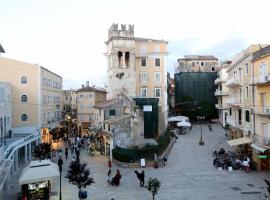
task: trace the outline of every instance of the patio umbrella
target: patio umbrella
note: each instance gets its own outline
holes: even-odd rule
[[[185,116],[176,116],[168,118],[168,122],[178,122],[185,121],[189,121],[189,118]]]
[[[177,127],[191,127],[191,124],[189,122],[183,121],[181,121],[177,123]]]

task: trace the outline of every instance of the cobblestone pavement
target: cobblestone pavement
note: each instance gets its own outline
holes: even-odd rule
[[[200,134],[200,127],[195,125],[189,133],[180,136],[174,146],[168,159],[167,165],[158,169],[150,168],[144,168],[146,179],[150,177],[157,178],[161,181],[161,187],[156,198],[158,200],[258,200],[262,199],[262,193],[266,193],[265,185],[262,179],[265,178],[270,179],[270,172],[254,172],[246,173],[240,170],[231,172],[225,171],[218,171],[212,164],[213,160],[212,153],[213,150],[222,146],[226,149],[229,148],[226,142],[224,129],[219,125],[212,125],[213,131],[209,131],[207,126],[203,124],[203,139],[206,145],[202,146],[198,145]],[[81,151],[81,159],[87,163],[97,183],[87,188],[88,194],[88,200],[109,200],[113,198],[116,200],[152,200],[150,192],[143,188],[139,187],[139,183],[134,171],[136,169],[120,168],[113,164],[112,173],[114,176],[116,169],[120,169],[122,176],[121,182],[119,187],[109,186],[106,181],[107,170],[107,158],[104,156],[98,156],[90,157],[86,151]],[[62,176],[62,200],[73,200],[78,199],[78,191],[75,185],[70,185],[64,177],[65,171]],[[54,190],[59,191],[59,180],[56,180]],[[67,168],[67,163],[64,158],[64,172]],[[60,199],[57,195],[52,198],[53,200]]]

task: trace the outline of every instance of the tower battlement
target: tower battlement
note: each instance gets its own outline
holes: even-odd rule
[[[128,24],[128,28],[127,30],[127,25],[125,24],[121,24],[121,29],[118,28],[118,24],[113,23],[109,30],[109,31],[108,39],[110,40],[110,38],[115,36],[126,37],[134,37],[134,25]]]

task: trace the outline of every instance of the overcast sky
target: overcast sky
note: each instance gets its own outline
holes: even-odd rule
[[[106,50],[104,42],[108,36],[108,30],[112,23],[135,24],[135,36],[158,39],[164,39],[169,42],[168,47],[169,55],[167,59],[167,69],[172,75],[174,65],[177,59],[187,54],[211,54],[223,60],[232,58],[234,54],[242,50],[252,43],[270,43],[270,16],[270,0],[259,0],[255,1],[247,0],[168,0],[164,1],[159,0],[61,0],[0,0],[0,41],[6,52],[3,56],[32,63],[37,63],[57,73],[63,77],[65,89],[77,88],[87,80],[93,85],[104,86],[106,79],[106,59],[103,54]]]

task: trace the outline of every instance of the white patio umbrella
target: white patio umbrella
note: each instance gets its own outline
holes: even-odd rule
[[[185,121],[181,121],[177,123],[177,127],[191,127],[191,123]]]
[[[168,122],[178,122],[185,121],[189,121],[189,118],[185,116],[176,116],[168,118]]]

